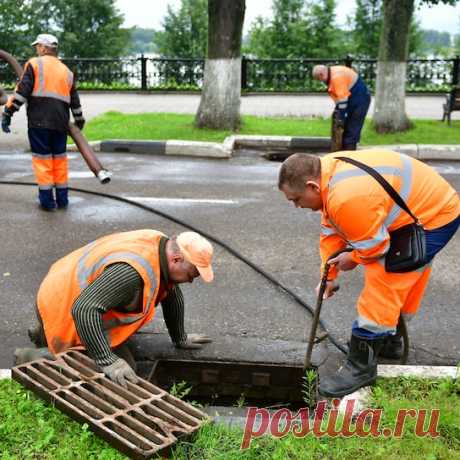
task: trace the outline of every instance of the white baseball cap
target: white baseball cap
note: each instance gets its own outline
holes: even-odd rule
[[[50,47],[57,47],[58,45],[58,39],[54,35],[48,34],[39,34],[36,39],[31,45],[34,46],[38,44]]]

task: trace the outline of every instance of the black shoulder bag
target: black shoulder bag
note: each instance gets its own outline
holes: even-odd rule
[[[368,173],[376,179],[395,202],[402,209],[410,215],[414,219],[414,223],[406,225],[390,232],[390,247],[385,258],[385,268],[386,272],[403,273],[413,271],[425,265],[426,255],[426,246],[425,231],[422,225],[419,221],[412,213],[402,198],[383,176],[374,169],[356,160],[346,157],[335,157],[335,158],[352,164]]]

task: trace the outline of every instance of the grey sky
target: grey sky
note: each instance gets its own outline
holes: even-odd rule
[[[125,16],[125,25],[129,27],[135,26],[160,29],[162,20],[167,11],[167,6],[170,5],[174,8],[178,8],[180,4],[180,0],[116,0],[117,7]],[[454,6],[439,5],[430,8],[425,6],[417,10],[416,14],[421,23],[422,28],[427,29],[433,29],[441,31],[447,31],[456,34],[460,32],[460,5]],[[272,0],[246,0],[245,32],[247,31],[252,21],[259,15],[270,17],[270,12]],[[337,0],[337,24],[345,24],[348,15],[352,14],[355,7],[355,0]]]

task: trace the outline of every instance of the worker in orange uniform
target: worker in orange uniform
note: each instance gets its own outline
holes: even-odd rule
[[[426,232],[426,256],[425,265],[417,270],[405,273],[390,273],[385,270],[385,255],[389,248],[390,232],[412,222],[412,218],[396,204],[380,184],[368,173],[357,167],[337,158],[337,153],[320,157],[303,154],[294,154],[284,161],[279,174],[279,188],[295,206],[321,212],[320,252],[323,265],[334,252],[348,246],[352,248],[352,252],[343,252],[330,261],[332,265],[326,287],[325,298],[332,296],[337,288],[336,279],[340,271],[352,270],[358,265],[363,265],[365,274],[364,287],[357,302],[357,317],[353,324],[349,350],[345,364],[333,375],[321,379],[319,390],[324,397],[341,397],[375,381],[377,374],[377,356],[397,357],[402,349],[401,338],[397,333],[397,326],[400,315],[409,320],[418,310],[429,279],[432,259],[450,240],[460,225],[460,198],[452,186],[433,169],[424,163],[402,154],[382,149],[353,152],[341,152],[342,156],[357,160],[377,170],[401,196],[411,211],[421,222]]]
[[[341,150],[356,150],[360,137],[361,132],[370,104],[371,97],[368,89],[366,85],[359,75],[351,68],[343,66],[333,66],[317,65],[313,67],[313,78],[323,82],[327,85],[329,94],[332,98],[336,105],[335,109],[338,114],[340,122],[344,130]]]
[[[179,348],[198,348],[212,340],[201,334],[186,334],[184,326],[184,302],[179,283],[191,282],[199,276],[206,282],[213,281],[212,256],[214,247],[204,238],[196,232],[185,232],[171,238],[158,231],[150,230],[137,230],[105,236],[69,254],[52,265],[40,287],[37,296],[37,305],[39,324],[34,328],[29,329],[29,336],[39,349],[23,348],[15,350],[16,364],[62,352],[74,347],[84,346],[90,356],[107,376],[125,387],[127,380],[136,381],[134,360],[125,343],[131,335],[153,320],[156,307],[161,301],[164,319],[173,343]]]
[[[66,148],[70,106],[77,128],[82,129],[85,123],[78,94],[75,87],[73,73],[57,58],[58,39],[51,34],[40,34],[32,44],[36,49],[37,57],[30,59],[26,64],[23,74],[18,83],[15,91],[6,104],[2,116],[2,130],[9,134],[12,115],[27,101],[28,135],[32,153],[32,163],[39,190],[39,201],[41,209],[51,212],[57,208],[68,208],[68,166]]]

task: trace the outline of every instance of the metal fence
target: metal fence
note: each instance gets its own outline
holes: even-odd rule
[[[137,58],[89,59],[64,59],[65,63],[72,69],[77,77],[79,89],[136,90],[199,90],[203,84],[204,59],[153,58],[142,56]],[[260,91],[277,92],[324,92],[324,85],[312,79],[311,72],[315,64],[342,64],[354,67],[360,74],[371,89],[375,88],[377,65],[376,60],[366,59],[356,59],[349,56],[342,58],[321,60],[317,59],[255,59],[242,57],[242,90],[254,92]],[[459,81],[460,56],[452,59],[412,59],[408,61],[406,91],[411,92],[446,92]],[[0,62],[0,84],[7,87],[14,85],[15,76],[5,63]]]

